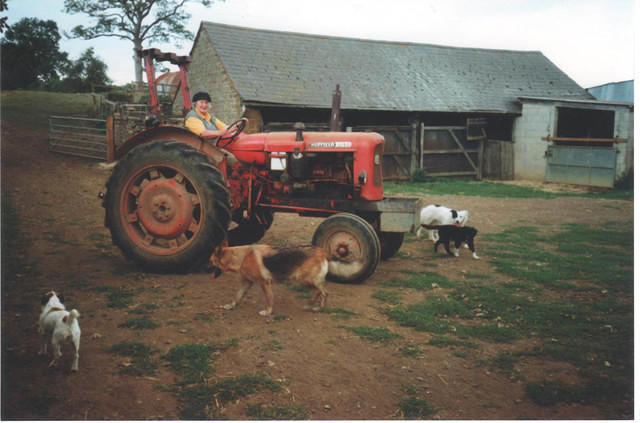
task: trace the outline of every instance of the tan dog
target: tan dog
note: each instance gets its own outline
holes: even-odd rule
[[[338,273],[348,271],[351,264],[344,263],[330,258],[326,251],[317,247],[285,248],[280,249],[267,245],[253,245],[230,247],[223,245],[218,247],[210,257],[210,263],[222,272],[230,271],[242,274],[244,284],[237,293],[234,301],[223,307],[228,310],[233,309],[244,297],[255,281],[259,283],[263,290],[267,304],[266,309],[259,312],[260,315],[267,316],[271,314],[273,309],[273,297],[272,284],[274,279],[295,282],[311,287],[314,292],[311,302],[315,304],[319,299],[319,305],[311,309],[318,311],[325,307],[328,294],[324,286],[326,276],[331,266],[331,272]],[[214,278],[218,275],[214,272]]]

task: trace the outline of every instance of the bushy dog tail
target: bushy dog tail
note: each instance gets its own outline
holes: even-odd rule
[[[341,277],[348,277],[352,275],[361,269],[363,264],[361,260],[350,262],[345,262],[335,259],[328,259],[329,273],[336,276]]]
[[[80,315],[78,311],[75,309],[74,309],[70,311],[68,318],[66,322],[69,326],[76,320],[77,320]]]

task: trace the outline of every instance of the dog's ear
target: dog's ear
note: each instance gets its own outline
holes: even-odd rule
[[[451,212],[452,216],[454,219],[458,217],[458,213],[457,211],[452,209]]]

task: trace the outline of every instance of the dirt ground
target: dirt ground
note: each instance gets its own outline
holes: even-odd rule
[[[402,419],[398,403],[409,396],[406,388],[410,386],[436,410],[433,419],[578,419],[633,418],[606,407],[569,404],[541,407],[526,398],[523,382],[479,364],[505,351],[519,349],[519,344],[480,343],[474,357],[463,358],[452,349],[426,345],[432,334],[398,326],[379,311],[381,303],[372,297],[382,282],[401,276],[404,269],[426,270],[422,242],[406,242],[400,251],[404,258],[393,258],[380,264],[373,276],[361,285],[329,284],[329,306],[354,312],[355,316],[345,322],[328,313],[305,312],[299,294],[279,284],[275,289],[275,317],[267,318],[257,315],[263,304],[262,292],[254,287],[245,302],[232,312],[219,308],[231,298],[239,285],[233,275],[224,275],[213,281],[209,274],[166,275],[142,274],[124,260],[118,249],[111,246],[99,195],[110,172],[99,168],[96,161],[48,153],[44,131],[31,131],[4,123],[2,130],[2,190],[21,219],[21,229],[31,241],[27,251],[16,259],[24,262],[17,274],[6,274],[2,282],[2,419],[40,420],[104,420],[179,419],[179,403],[172,391],[178,379],[163,359],[156,375],[139,377],[121,374],[127,358],[105,351],[120,341],[136,341],[152,345],[161,355],[181,344],[220,342],[237,338],[237,345],[215,356],[213,378],[225,378],[262,372],[283,383],[283,392],[260,392],[225,405],[222,414],[232,420],[247,419],[247,404],[299,405],[308,410],[310,419]],[[435,196],[427,201],[471,211],[471,222],[482,234],[497,232],[515,225],[543,224],[551,231],[568,221],[595,224],[612,221],[630,221],[633,217],[633,201],[589,200],[579,198],[537,199],[499,199],[456,196]],[[48,369],[48,359],[37,355],[39,339],[37,328],[40,295],[52,289],[64,292],[69,306],[79,309],[82,338],[79,373],[70,373],[70,350],[67,346],[62,365]],[[117,326],[130,317],[125,310],[107,307],[105,290],[123,286],[136,289],[135,304],[154,303],[161,306],[151,315],[161,326],[152,330],[133,330]],[[314,229],[321,220],[279,213],[263,242],[301,244],[310,242]],[[483,274],[500,279],[484,254],[480,236],[477,247],[481,260],[476,261],[463,249],[460,259],[428,258],[436,267],[428,268],[453,280],[463,280],[468,273]],[[398,342],[387,345],[367,342],[340,326],[385,327],[403,336],[403,343],[420,346],[419,356],[401,355]],[[520,364],[527,379],[542,379],[554,374],[575,374],[569,365],[549,364],[531,358]],[[402,289],[403,302],[419,301],[425,294]]]

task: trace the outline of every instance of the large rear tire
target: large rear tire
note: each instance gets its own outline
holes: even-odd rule
[[[206,262],[214,249],[225,239],[231,218],[228,192],[221,173],[204,154],[183,143],[166,141],[155,141],[135,148],[119,161],[107,183],[105,199],[106,218],[105,223],[111,232],[113,243],[119,247],[125,256],[138,264],[145,270],[155,272],[183,272],[195,269]]]
[[[314,234],[312,244],[324,249],[333,257],[337,257],[344,263],[349,264],[350,273],[337,275],[330,272],[327,276],[332,280],[344,283],[361,283],[374,272],[380,260],[381,254],[380,242],[372,226],[359,216],[348,213],[339,213],[329,217],[319,225]]]

